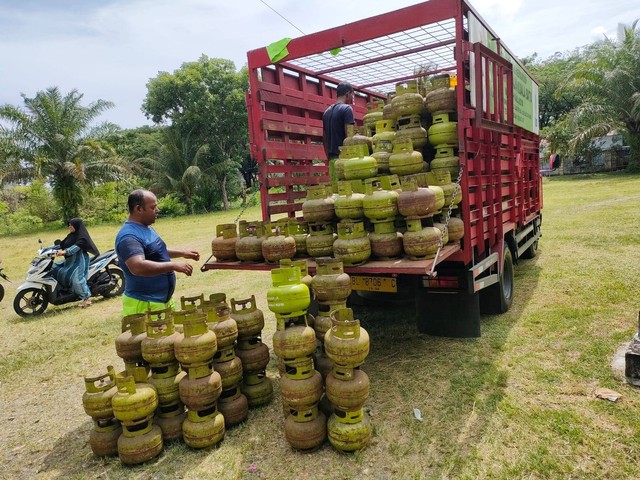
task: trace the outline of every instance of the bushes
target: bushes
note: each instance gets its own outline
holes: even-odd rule
[[[186,204],[181,201],[175,194],[169,194],[158,200],[158,207],[162,216],[179,216],[187,214],[187,208]]]

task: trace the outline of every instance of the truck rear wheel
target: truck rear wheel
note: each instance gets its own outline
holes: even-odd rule
[[[537,252],[538,245],[538,241],[537,240],[531,244],[522,254],[519,258],[526,259],[531,259],[535,257]]]
[[[482,313],[489,314],[499,314],[507,312],[512,305],[513,297],[513,283],[514,277],[513,260],[511,251],[505,241],[503,253],[503,264],[502,269],[499,274],[499,278],[498,282],[480,291],[480,309]]]

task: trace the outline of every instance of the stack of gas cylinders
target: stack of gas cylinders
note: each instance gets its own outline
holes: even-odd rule
[[[457,208],[462,199],[461,190],[456,187],[459,171],[456,87],[447,73],[429,78],[429,90],[425,90],[415,81],[401,82],[386,105],[380,101],[370,102],[363,120],[363,135],[351,128],[334,165],[338,181],[332,184],[307,186],[307,197],[302,205],[303,218],[280,220],[276,222],[240,222],[238,233],[234,224],[219,225],[211,248],[216,261],[277,262],[281,259],[308,256],[315,258],[329,256],[342,260],[345,266],[361,265],[371,259],[393,259],[403,257],[413,260],[434,258],[440,243],[459,243],[464,234],[464,225]]]
[[[276,331],[273,336],[273,349],[279,359],[281,397],[285,416],[285,436],[290,445],[298,450],[309,451],[319,448],[327,437],[327,422],[324,413],[319,410],[318,405],[324,390],[322,375],[314,368],[313,355],[316,349],[316,341],[315,332],[308,322],[308,310],[311,300],[310,288],[302,281],[300,268],[289,263],[285,262],[271,271],[272,286],[267,293],[268,308],[276,315]]]
[[[274,388],[264,373],[270,356],[268,349],[259,339],[264,322],[262,312],[255,308],[255,298],[233,302],[234,314],[240,323],[239,328],[223,293],[216,293],[205,300],[204,295],[181,298],[181,310],[173,311],[169,309],[131,315],[122,319],[122,332],[116,339],[116,353],[124,360],[125,370],[118,373],[109,365],[105,374],[85,378],[86,391],[83,397],[84,410],[95,421],[89,441],[93,452],[99,456],[118,455],[124,464],[137,464],[150,460],[160,453],[165,442],[181,439],[194,449],[214,446],[224,438],[226,428],[247,420],[249,406],[263,405],[271,400]],[[247,372],[242,370],[246,360]],[[236,357],[236,350],[242,353]]]

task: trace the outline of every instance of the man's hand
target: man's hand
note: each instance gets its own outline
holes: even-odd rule
[[[193,267],[189,264],[185,262],[173,262],[174,266],[173,271],[178,272],[186,274],[187,276],[191,276],[191,275],[193,271]]]
[[[184,251],[182,257],[184,258],[191,259],[197,261],[199,260],[200,256],[199,252],[191,250],[187,250],[189,251]]]

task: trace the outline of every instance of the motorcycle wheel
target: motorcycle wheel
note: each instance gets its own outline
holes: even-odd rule
[[[4,288],[0,283],[0,303],[3,300],[5,292]]]
[[[39,315],[44,313],[49,303],[44,290],[36,288],[29,288],[19,292],[14,299],[13,306],[16,313],[21,317],[26,318]]]
[[[111,280],[114,284],[114,287],[110,291],[103,294],[103,298],[112,298],[117,296],[122,295],[125,289],[125,282],[124,275],[123,271],[119,268],[111,266],[107,270],[111,276]]]

